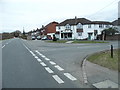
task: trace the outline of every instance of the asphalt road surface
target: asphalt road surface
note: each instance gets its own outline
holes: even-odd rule
[[[83,59],[86,55],[94,53],[100,51],[110,49],[110,45],[112,44],[116,49],[118,46],[118,45],[117,41],[112,42],[108,43],[98,44],[63,44],[53,43],[49,43],[42,41],[39,40],[29,41],[16,38],[14,39],[6,40],[2,42],[2,88],[89,88],[93,87],[91,85],[87,85],[83,83],[83,79],[81,65]]]

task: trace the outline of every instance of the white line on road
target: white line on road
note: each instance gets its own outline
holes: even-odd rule
[[[54,73],[49,67],[45,67],[45,68],[48,72],[49,73]]]
[[[37,55],[36,57],[35,55],[34,58],[38,59]]]
[[[69,73],[64,73],[65,76],[69,78],[69,79],[73,81],[78,80]]]
[[[54,67],[57,68],[59,71],[63,71],[64,69],[57,65]]]
[[[47,61],[50,61],[50,59],[45,57],[46,62]]]
[[[52,77],[60,84],[65,82],[61,79],[61,78],[56,75],[52,75]]]
[[[38,58],[37,61],[39,62],[43,61],[42,60]]]
[[[4,45],[1,47],[4,48],[6,46]]]
[[[35,58],[36,55],[31,51],[30,52]]]
[[[56,65],[56,63],[52,61],[50,61],[50,64],[55,65]]]
[[[43,56],[42,54],[41,57],[45,58],[44,54]]]
[[[43,62],[39,63],[43,66],[48,66]]]
[[[35,52],[39,54],[40,56],[43,55],[39,52],[37,51],[39,50],[35,50]]]

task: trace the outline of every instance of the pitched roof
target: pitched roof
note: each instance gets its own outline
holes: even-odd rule
[[[112,25],[112,23],[111,22],[103,21],[92,21],[91,24],[103,24],[108,25]]]
[[[65,26],[67,24],[73,25],[77,25],[78,23],[85,24],[91,23],[91,21],[87,19],[83,18],[78,18],[76,19],[68,19],[64,21],[57,25],[58,26]]]
[[[118,20],[116,20],[111,23],[115,26],[119,25],[118,24]]]
[[[87,24],[99,24],[112,25],[112,23],[111,22],[103,21],[91,21],[85,18],[75,18],[77,19],[73,18],[75,19],[68,19],[64,21],[57,25],[58,26],[65,26],[67,24],[73,25],[77,25],[79,23],[84,24],[82,25]]]

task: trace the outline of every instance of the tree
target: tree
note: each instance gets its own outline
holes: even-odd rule
[[[113,35],[111,36],[116,35],[114,34],[120,32],[115,29],[117,28],[108,28],[110,29],[106,29],[101,32],[103,33],[104,31],[105,35]]]

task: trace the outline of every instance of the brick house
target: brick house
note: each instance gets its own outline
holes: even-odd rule
[[[49,38],[50,39],[52,39],[54,34],[56,33],[56,25],[58,25],[58,22],[54,22],[56,21],[52,22],[46,25],[47,26],[41,26],[43,27],[38,30],[40,33],[41,37],[44,37],[45,36]]]

